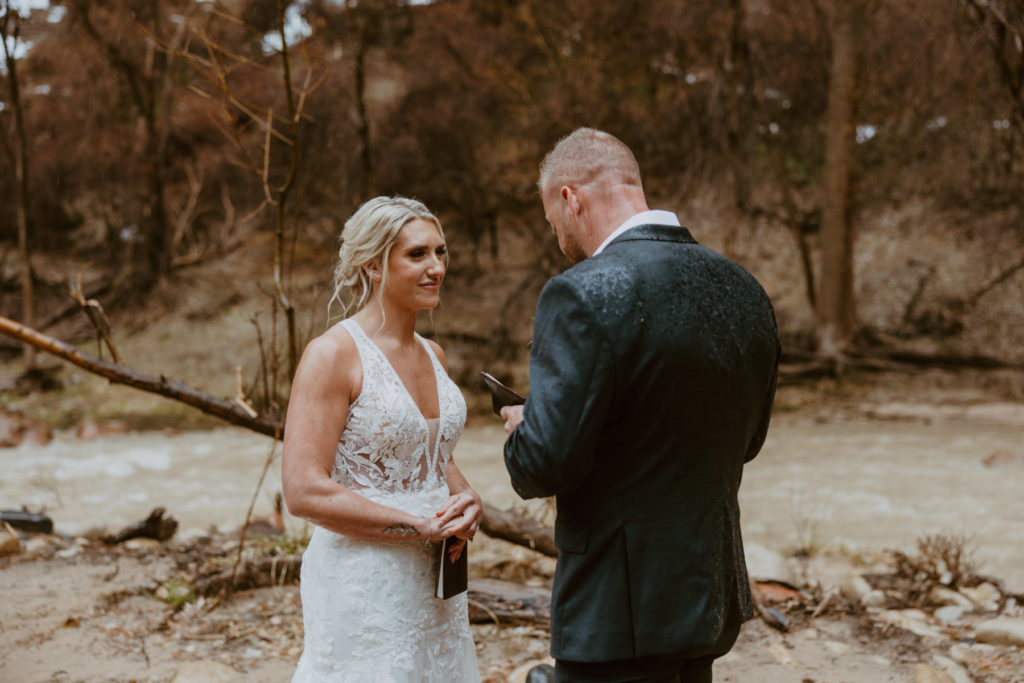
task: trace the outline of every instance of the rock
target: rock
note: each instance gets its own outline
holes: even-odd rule
[[[959,592],[968,598],[979,608],[986,611],[995,611],[998,607],[998,603],[1002,595],[999,589],[990,583],[986,582],[974,587],[967,587],[961,588]]]
[[[126,541],[122,544],[124,548],[135,550],[151,550],[163,547],[162,546],[162,542],[151,538],[133,538]]]
[[[171,680],[171,683],[232,683],[244,680],[243,676],[230,666],[214,661],[199,661],[186,663],[179,668]]]
[[[840,583],[839,589],[841,594],[853,603],[861,603],[864,597],[873,590],[867,580],[858,572],[854,570],[848,573]]]
[[[952,678],[955,683],[973,683],[973,680],[966,669],[951,659],[937,654],[932,654],[932,661],[938,669],[942,670]]]
[[[798,662],[793,656],[791,650],[779,642],[773,642],[765,648],[776,660],[780,664],[787,667],[795,667],[799,666]]]
[[[948,624],[954,622],[962,617],[966,610],[964,607],[956,605],[948,605],[935,610],[933,615],[941,624]]]
[[[973,609],[975,606],[972,600],[961,593],[943,586],[938,586],[931,591],[928,598],[929,604],[937,606],[957,606],[962,607],[966,610]]]
[[[875,607],[879,608],[884,607],[888,604],[888,599],[884,591],[875,589],[868,592],[861,599],[861,603],[866,607]]]
[[[749,576],[754,579],[782,581],[791,584],[797,583],[794,573],[786,559],[779,553],[757,544],[749,543],[744,545],[744,552]]]
[[[918,663],[914,668],[914,683],[955,683],[954,679],[944,672],[936,669],[924,663]]]
[[[1000,617],[995,619],[982,622],[975,626],[975,637],[978,643],[1024,646],[1024,618]]]
[[[828,640],[824,642],[825,648],[830,652],[838,656],[848,655],[853,649],[850,645],[836,641]]]
[[[25,552],[34,555],[46,555],[56,550],[57,546],[54,542],[52,536],[46,535],[39,535],[28,539],[24,545]]]
[[[20,540],[17,534],[7,529],[0,528],[0,556],[15,555],[20,553],[22,549]]]
[[[549,657],[542,660],[530,661],[518,667],[509,674],[506,680],[510,683],[526,683],[530,680],[530,676],[536,679],[538,674],[547,672],[545,667],[550,667],[553,672],[554,660]],[[534,669],[540,669],[536,673]],[[550,680],[554,680],[553,676]]]
[[[942,634],[938,629],[927,623],[927,616],[923,611],[915,609],[907,609],[905,610],[887,610],[878,614],[877,619],[881,621],[924,637],[942,638]]]

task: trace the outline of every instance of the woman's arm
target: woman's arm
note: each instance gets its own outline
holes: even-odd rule
[[[336,328],[309,343],[296,370],[288,408],[282,459],[282,483],[285,500],[291,513],[337,533],[370,541],[427,539],[437,541],[453,534],[456,529],[444,529],[447,519],[440,517],[428,518],[416,516],[369,500],[331,479],[337,445],[347,421],[350,404],[358,394],[362,384],[361,366],[355,343],[346,331]]]

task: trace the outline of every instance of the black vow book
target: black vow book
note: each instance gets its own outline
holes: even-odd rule
[[[453,563],[450,559],[449,552],[450,545],[457,541],[456,537],[452,536],[437,544],[439,554],[436,593],[437,598],[447,599],[468,589],[468,546],[463,548],[458,558]]]
[[[500,412],[503,407],[510,406],[520,405],[524,404],[526,399],[522,396],[506,386],[487,372],[480,372],[485,384],[491,393],[492,405],[492,409],[495,414],[500,416]]]

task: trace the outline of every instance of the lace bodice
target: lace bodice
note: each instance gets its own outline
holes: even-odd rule
[[[363,379],[360,394],[351,405],[347,422],[338,445],[332,477],[344,486],[357,490],[369,489],[385,494],[403,492],[428,491],[446,485],[446,468],[455,445],[461,435],[466,416],[466,403],[460,391],[447,375],[429,344],[420,335],[415,336],[426,350],[433,368],[437,387],[440,416],[435,429],[423,415],[385,355],[354,320],[348,319],[340,322],[354,339],[361,358]]]

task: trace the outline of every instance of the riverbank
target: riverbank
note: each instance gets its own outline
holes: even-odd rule
[[[1010,372],[967,374],[933,371],[915,376],[871,375],[869,381],[782,386],[773,424],[762,454],[747,467],[740,497],[751,570],[758,578],[783,580],[802,589],[807,597],[774,606],[790,623],[786,634],[757,619],[746,626],[734,651],[717,665],[718,680],[793,683],[809,680],[852,683],[923,680],[916,671],[942,672],[953,680],[1018,681],[1019,649],[977,642],[974,628],[986,619],[1023,617],[1014,601],[993,610],[967,610],[953,624],[937,621],[933,606],[918,614],[903,609],[865,610],[835,597],[848,577],[888,571],[895,550],[912,555],[921,537],[962,538],[980,574],[996,578],[1008,594],[1024,592],[1024,507],[1015,484],[1024,472],[1024,403],[1020,376]],[[286,681],[301,649],[301,611],[295,585],[243,591],[222,604],[173,598],[187,581],[189,543],[207,536],[226,540],[242,522],[268,457],[267,477],[255,498],[255,516],[268,518],[279,483],[279,451],[268,438],[234,428],[87,433],[68,425],[46,446],[25,445],[5,450],[0,506],[46,509],[61,539],[41,540],[0,564],[0,680],[170,681],[190,666],[229,667],[245,681]],[[501,428],[491,417],[473,417],[454,457],[489,503],[503,508],[519,505],[500,463]],[[474,625],[482,671],[495,683],[547,655],[543,627]],[[473,574],[544,583],[550,578],[552,561],[498,540],[480,539],[471,553]],[[159,505],[180,522],[179,533],[165,545],[142,543],[114,549],[86,540],[140,519]],[[304,524],[285,515],[285,529],[292,538],[303,535]]]

